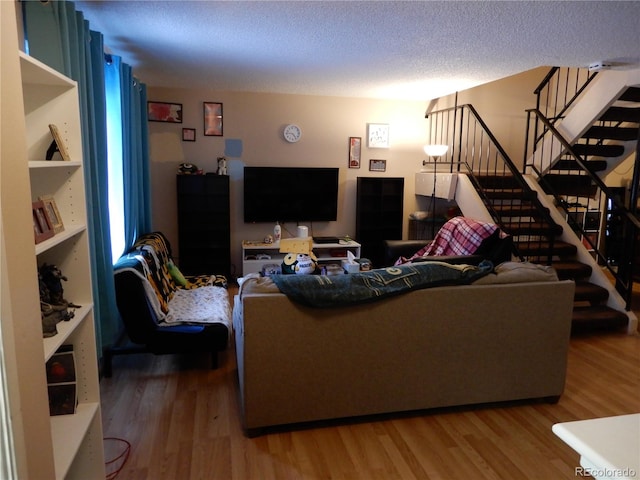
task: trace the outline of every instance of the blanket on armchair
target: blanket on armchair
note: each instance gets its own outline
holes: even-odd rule
[[[493,263],[486,261],[477,266],[467,265],[455,265],[437,262],[407,264],[351,274],[326,276],[322,275],[271,275],[272,279],[280,291],[295,301],[308,306],[325,308],[357,304],[380,299],[410,290],[448,285],[469,284],[493,271]]]

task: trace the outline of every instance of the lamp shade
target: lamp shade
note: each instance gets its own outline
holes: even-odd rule
[[[424,146],[424,150],[426,154],[432,157],[439,157],[445,154],[448,150],[448,145],[440,144],[432,144],[430,145],[426,145]]]

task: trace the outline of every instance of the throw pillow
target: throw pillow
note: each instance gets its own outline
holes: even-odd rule
[[[167,269],[175,283],[183,287],[187,286],[188,282],[184,276],[173,262],[169,261],[167,264]]]

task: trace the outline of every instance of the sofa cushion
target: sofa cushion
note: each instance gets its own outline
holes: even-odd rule
[[[222,323],[226,325],[230,325],[231,314],[228,293],[226,289],[215,286],[204,286],[197,288],[188,290],[182,289],[177,290],[169,303],[168,313],[163,319],[161,323],[168,324],[176,324],[193,323],[197,324],[212,323]]]
[[[505,262],[496,266],[493,272],[473,282],[474,285],[533,282],[558,281],[558,277],[556,272],[553,267],[527,262]]]

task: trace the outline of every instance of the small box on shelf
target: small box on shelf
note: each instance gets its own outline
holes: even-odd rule
[[[342,260],[342,266],[344,270],[348,273],[356,273],[360,271],[360,264],[356,262],[357,263],[350,263],[349,260]]]

